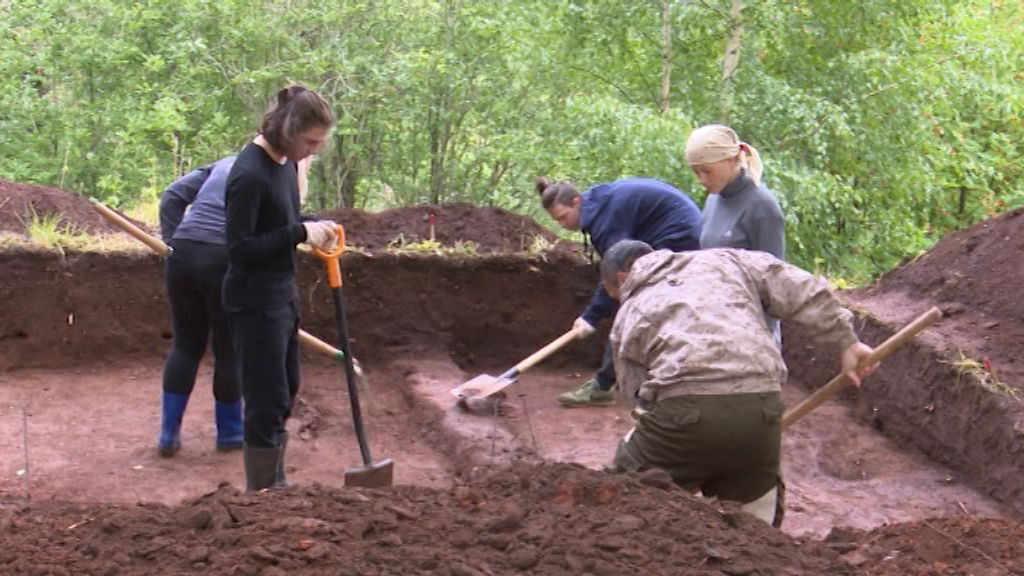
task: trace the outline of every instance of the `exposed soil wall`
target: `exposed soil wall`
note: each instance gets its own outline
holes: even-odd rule
[[[356,357],[372,359],[424,347],[448,351],[465,369],[512,365],[564,332],[589,300],[596,278],[593,268],[568,255],[529,258],[515,255],[466,258],[383,254],[368,256],[353,253],[342,258],[345,283],[343,288]],[[169,314],[163,292],[161,259],[146,255],[9,251],[0,253],[0,269],[5,270],[0,288],[0,371],[21,367],[58,367],[100,362],[126,354],[164,354],[170,337]],[[336,332],[333,308],[321,263],[309,254],[301,254],[299,284],[305,329],[334,344]],[[570,345],[566,356],[599,361],[600,345],[596,339]]]
[[[1024,312],[1018,301],[1024,290],[1024,270],[1019,263],[1024,241],[1024,210],[1016,210],[947,236],[926,253],[885,274],[874,286],[842,294],[849,306],[858,312],[860,336],[871,345],[880,343],[933,305],[942,308],[945,317],[885,362],[876,373],[866,379],[858,406],[863,417],[897,440],[918,447],[930,457],[962,472],[964,479],[1020,512],[1024,510],[1024,460],[1021,456],[1024,433],[1024,405],[1019,398],[1024,368],[1018,358],[1024,343]],[[811,386],[824,384],[838,372],[835,352],[820,349],[796,326],[784,327],[785,349],[792,375]]]
[[[962,473],[962,477],[951,481],[966,481],[1014,508],[1018,513],[1024,511],[1024,462],[1021,458],[1024,410],[1018,400],[986,388],[970,375],[959,375],[951,364],[954,360],[942,346],[942,341],[936,331],[926,331],[925,335],[909,343],[884,362],[863,384],[860,394],[844,393],[847,398],[856,398],[856,408],[861,417],[899,442],[917,447],[932,459],[945,464]],[[804,332],[789,326],[785,332],[786,354],[792,377],[809,384],[822,385],[836,375],[835,351],[823,349],[807,339]],[[858,333],[864,341],[877,345],[892,335],[906,323],[892,323],[867,314],[858,321]]]

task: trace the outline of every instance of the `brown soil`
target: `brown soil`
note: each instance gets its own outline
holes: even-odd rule
[[[472,375],[505,369],[566,330],[588,299],[595,280],[593,269],[569,253],[448,258],[429,255],[351,254],[342,259],[354,350],[370,373],[370,435],[377,455],[395,457],[402,487],[386,491],[340,490],[340,470],[357,460],[338,366],[306,355],[301,405],[290,426],[300,441],[290,450],[289,473],[298,486],[282,492],[245,496],[219,480],[241,485],[239,455],[213,453],[208,366],[203,369],[186,423],[183,453],[167,461],[153,456],[161,358],[169,338],[159,259],[132,254],[55,253],[15,250],[0,253],[0,407],[0,534],[0,572],[15,574],[137,574],[202,572],[222,574],[809,574],[1003,574],[1020,572],[1019,523],[977,517],[999,515],[996,504],[970,492],[967,483],[984,488],[1015,514],[1024,474],[1016,474],[1015,403],[984,386],[953,384],[941,333],[968,316],[966,307],[889,361],[867,380],[858,402],[829,404],[787,432],[785,466],[790,489],[790,534],[821,535],[830,524],[866,529],[883,522],[911,521],[866,531],[836,530],[823,544],[766,528],[728,505],[692,498],[668,486],[663,476],[611,476],[550,460],[572,460],[597,469],[629,423],[623,406],[586,412],[555,409],[551,398],[586,377],[601,353],[598,341],[574,343],[512,389],[498,417],[457,412],[447,390]],[[932,302],[901,293],[897,276],[889,275],[875,289],[846,295],[865,315],[860,328],[867,342],[877,343]],[[459,207],[454,213],[465,231],[442,238],[443,207],[437,207],[439,241],[474,240],[480,249],[516,250],[517,219]],[[333,317],[319,262],[304,254],[299,272],[305,329],[333,341]],[[816,384],[831,378],[830,351],[819,351],[798,330],[786,327],[787,350],[794,376]],[[418,221],[415,210],[395,212],[399,226],[382,223],[376,240],[344,216],[351,244],[379,248]],[[988,355],[994,363],[1005,350],[993,346],[1002,324],[990,332]],[[912,444],[953,470],[939,468],[905,446]],[[788,404],[802,396],[794,383],[785,390]],[[871,435],[870,426],[885,431],[894,441]],[[993,271],[1016,279],[1016,267]],[[957,269],[958,260],[934,269]]]
[[[1024,510],[1024,460],[1019,457],[1024,426],[1024,407],[1019,394],[1022,373],[1018,355],[1024,341],[1024,318],[1015,297],[1024,291],[1024,280],[1019,263],[1019,251],[1024,244],[1024,211],[1016,210],[946,237],[927,253],[886,274],[875,286],[845,293],[844,297],[860,314],[859,331],[865,341],[876,345],[931,306],[940,306],[946,317],[884,363],[865,383],[857,404],[862,419],[901,443],[919,448],[932,459],[950,465],[956,472],[951,480],[970,482],[1021,514]],[[786,349],[794,377],[807,382],[823,383],[835,374],[834,352],[821,350],[798,330],[789,330]],[[992,371],[981,367],[987,357]]]
[[[428,216],[433,213],[435,217],[434,239],[445,246],[453,246],[461,242],[473,242],[478,253],[509,253],[530,251],[537,237],[543,240],[542,244],[558,244],[555,251],[572,251],[575,244],[561,241],[549,230],[530,219],[499,208],[484,208],[465,203],[440,205],[422,205],[397,208],[378,213],[372,213],[357,209],[344,208],[322,213],[320,217],[332,219],[344,225],[349,242],[362,249],[377,251],[404,243],[415,243],[431,239]]]
[[[68,231],[94,233],[110,233],[117,232],[116,228],[105,220],[92,208],[88,198],[53,187],[13,182],[0,179],[0,232],[7,232],[24,235],[28,225],[33,219],[58,218],[58,229]]]
[[[881,527],[866,534],[838,530],[825,540],[836,551],[844,552],[844,558],[864,572],[873,576],[946,575],[998,576],[1024,574],[1024,527],[1019,523],[996,520],[967,518],[956,520],[941,519]]]
[[[1024,308],[1019,304],[1024,288],[1024,267],[1020,258],[1024,249],[1024,209],[1018,209],[945,237],[925,254],[887,273],[871,288],[854,294],[854,298],[867,304],[876,299],[901,298],[910,301],[926,301],[941,307],[947,318],[935,329],[951,349],[963,351],[968,357],[981,361],[988,357],[994,375],[1002,382],[1018,390],[1024,388],[1024,364],[1019,357],[1024,345]]]
[[[404,486],[385,491],[343,490],[313,485],[282,491],[246,495],[227,487],[172,509],[152,505],[131,507],[45,503],[13,505],[0,510],[0,530],[5,534],[0,563],[8,574],[166,574],[189,573],[282,575],[287,573],[347,575],[402,574],[482,575],[487,574],[617,574],[692,575],[749,574],[839,575],[857,573],[824,545],[813,542],[800,544],[730,506],[696,499],[675,488],[662,473],[642,476],[610,476],[571,465],[553,464],[538,466],[513,466],[471,485],[444,491]]]

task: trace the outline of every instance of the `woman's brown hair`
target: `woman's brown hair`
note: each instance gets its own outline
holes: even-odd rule
[[[321,126],[331,128],[335,123],[335,116],[328,103],[318,94],[299,84],[292,84],[278,92],[275,99],[264,115],[260,131],[269,144],[280,153],[290,148],[296,135],[311,128]]]
[[[535,183],[536,190],[541,197],[542,206],[548,210],[556,204],[566,206],[572,206],[572,202],[574,198],[579,196],[579,193],[573,185],[566,181],[551,182],[546,177],[537,177]]]

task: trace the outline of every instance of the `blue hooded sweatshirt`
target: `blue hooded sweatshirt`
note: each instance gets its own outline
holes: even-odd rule
[[[656,179],[627,178],[611,182],[596,184],[581,195],[580,228],[588,236],[596,252],[601,255],[622,239],[645,241],[656,250],[667,249],[675,252],[700,249],[701,212],[692,199],[671,185]],[[592,300],[581,317],[593,326],[614,313],[616,302],[607,294],[599,280]]]

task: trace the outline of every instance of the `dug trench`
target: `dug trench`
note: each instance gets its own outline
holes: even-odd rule
[[[826,404],[786,433],[784,452],[789,491],[785,536],[749,520],[729,504],[691,499],[656,476],[608,476],[598,471],[629,424],[625,406],[565,411],[553,399],[588,376],[600,357],[598,340],[575,343],[517,382],[496,415],[470,415],[456,410],[448,389],[477,374],[501,372],[560,334],[589,299],[595,271],[570,253],[454,257],[416,254],[348,254],[342,261],[354,352],[368,371],[368,430],[375,455],[394,458],[399,487],[392,491],[340,490],[343,467],[359,464],[340,368],[330,360],[303,355],[303,389],[290,429],[300,441],[289,448],[289,476],[298,487],[276,494],[242,495],[241,458],[214,452],[208,365],[201,370],[183,431],[185,447],[174,459],[159,459],[152,448],[158,425],[161,362],[170,338],[159,259],[143,253],[64,253],[9,249],[0,254],[0,467],[0,530],[8,544],[0,559],[10,573],[69,573],[143,574],[204,569],[213,573],[485,574],[489,573],[898,574],[938,562],[966,570],[1023,568],[1014,541],[1020,504],[1020,474],[1012,475],[1017,444],[959,434],[973,417],[1012,439],[1015,405],[958,376],[936,329],[909,345],[868,380],[861,394]],[[784,327],[792,375],[784,394],[791,406],[808,392],[800,380],[822,384],[835,370],[830,351],[817,350],[797,327]],[[333,342],[333,312],[319,263],[303,253],[299,285],[306,330]],[[863,313],[860,328],[867,342],[877,343],[929,302],[906,302],[901,316]],[[943,414],[963,415],[946,429],[934,422],[937,401]]]

